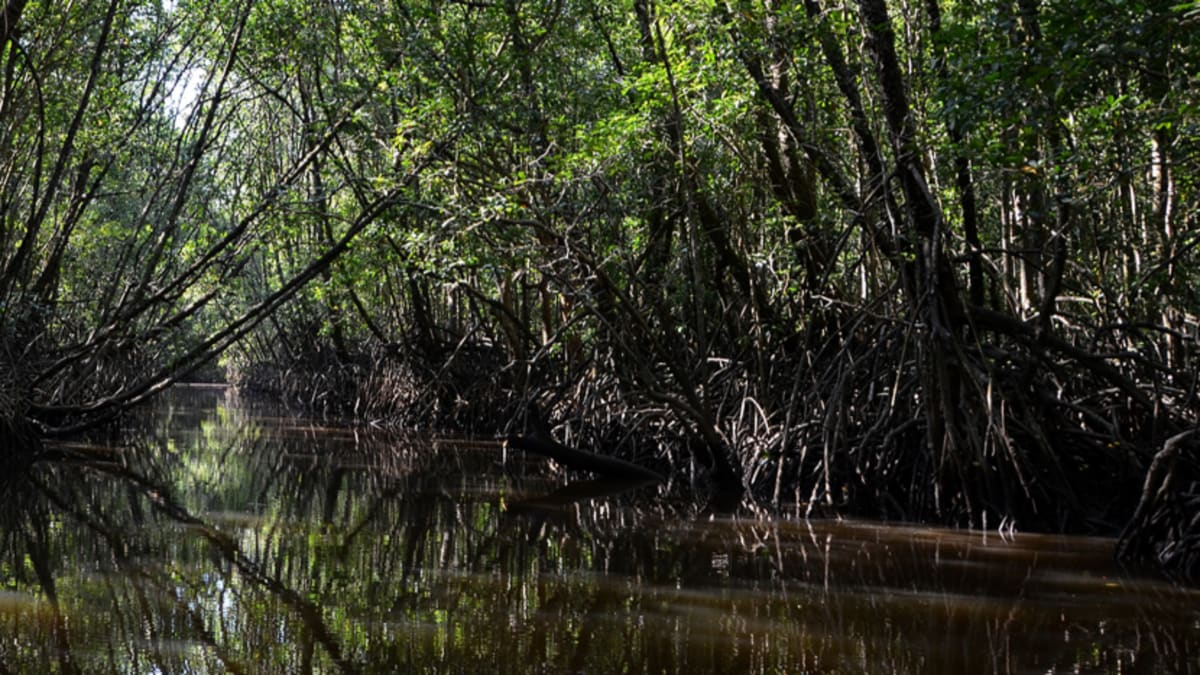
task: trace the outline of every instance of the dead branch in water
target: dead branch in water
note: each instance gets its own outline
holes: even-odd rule
[[[536,435],[509,435],[504,440],[505,446],[538,454],[549,458],[569,468],[595,473],[605,477],[648,480],[661,482],[665,479],[661,474],[642,466],[619,458],[601,455],[569,447],[552,439]]]

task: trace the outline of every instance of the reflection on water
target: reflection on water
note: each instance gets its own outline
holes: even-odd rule
[[[177,389],[120,446],[63,445],[71,460],[38,463],[29,474],[0,480],[0,672],[167,673],[447,672],[1058,673],[1190,672],[1200,651],[1200,592],[1119,573],[1109,561],[1113,541],[1020,535],[1009,541],[981,534],[872,524],[712,517],[667,502],[662,487],[571,483],[535,458],[504,457],[499,448],[448,442],[400,443],[329,428],[227,401],[221,389]]]

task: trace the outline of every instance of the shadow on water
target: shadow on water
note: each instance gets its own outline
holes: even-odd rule
[[[571,481],[536,458],[506,456],[493,444],[447,440],[397,441],[308,423],[272,409],[229,401],[221,389],[186,388],[171,392],[120,445],[65,444],[54,449],[62,457],[0,479],[0,673],[369,672],[734,672],[904,673],[1193,672],[1200,649],[1200,592],[1122,573],[1111,564],[1112,540],[1019,535],[1011,539],[928,528],[756,518],[711,518],[666,497],[670,488],[603,481]]]

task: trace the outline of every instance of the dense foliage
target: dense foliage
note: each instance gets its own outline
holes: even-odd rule
[[[1130,521],[1125,552],[1197,566],[1197,451],[1185,433],[1197,423],[1195,249],[1200,163],[1200,5],[1152,0],[795,3],[537,0],[306,3],[290,0],[151,3],[6,2],[0,40],[0,424],[14,438],[69,434],[104,422],[178,379],[212,371],[217,358],[231,380],[338,415],[394,425],[436,425],[486,433],[541,428],[574,445],[635,458],[730,493],[875,515],[989,526],[1115,531]]]

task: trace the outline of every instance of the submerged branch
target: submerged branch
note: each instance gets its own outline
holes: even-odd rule
[[[661,474],[640,465],[618,458],[601,455],[569,447],[552,439],[534,435],[510,435],[504,439],[505,446],[545,456],[569,468],[595,473],[610,478],[637,479],[661,482],[665,479]]]

